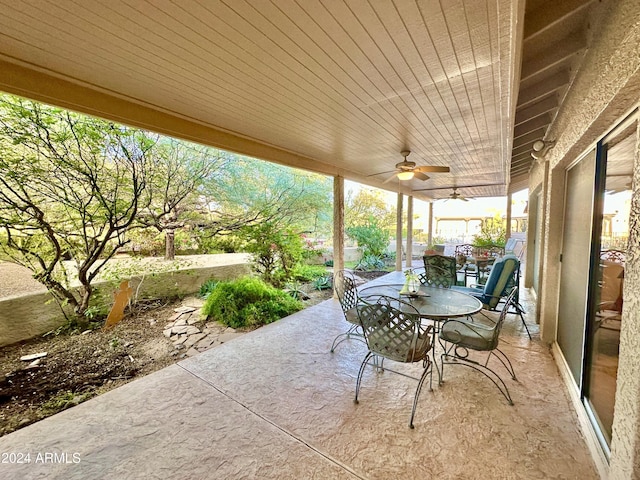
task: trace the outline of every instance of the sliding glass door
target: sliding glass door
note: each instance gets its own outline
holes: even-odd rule
[[[608,450],[611,440],[618,362],[622,309],[624,301],[623,290],[627,243],[628,239],[634,152],[637,144],[636,131],[636,122],[632,122],[602,143],[603,188],[598,193],[598,202],[596,206],[596,218],[600,218],[598,235],[594,240],[597,244],[592,263],[595,275],[587,337],[587,352],[585,366],[584,400],[588,410],[602,437],[603,446]]]

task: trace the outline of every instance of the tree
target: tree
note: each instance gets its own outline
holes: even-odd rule
[[[369,224],[373,221],[380,227],[389,230],[393,229],[395,225],[395,211],[385,202],[382,191],[363,188],[354,193],[350,191],[345,201],[345,224],[346,228],[352,227],[365,226]]]
[[[141,223],[165,233],[165,260],[175,259],[175,233],[177,229],[184,228],[190,219],[195,220],[194,216],[205,184],[214,181],[214,173],[219,172],[232,155],[213,148],[165,138],[156,141],[149,172],[149,186],[146,190],[148,207],[140,213],[139,219]]]
[[[92,282],[105,264],[127,242],[126,233],[132,226],[140,209],[146,206],[141,203],[147,180],[148,154],[155,143],[143,133],[102,120],[77,114],[4,94],[0,99],[0,228],[4,233],[0,241],[0,249],[9,259],[30,269],[35,279],[41,282],[61,304],[70,304],[80,319],[88,308],[93,290]],[[74,261],[80,288],[71,288],[65,257]]]
[[[229,234],[267,222],[273,223],[278,228],[291,228],[300,232],[315,233],[328,230],[331,217],[331,184],[327,177],[246,157],[237,156],[232,161],[226,162],[221,174],[204,186],[204,203],[208,211],[207,218],[202,221],[201,226],[208,236]]]

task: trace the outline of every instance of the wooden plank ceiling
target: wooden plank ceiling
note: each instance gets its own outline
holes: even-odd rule
[[[585,48],[584,24],[588,21],[588,1],[529,1],[523,28],[524,1],[498,0],[199,0],[112,0],[108,2],[73,0],[0,0],[0,90],[14,93],[214,145],[275,161],[344,177],[423,198],[445,198],[453,186],[486,185],[462,190],[465,196],[505,195],[511,177],[527,177],[532,142],[543,137],[572,75],[565,70]],[[450,166],[450,173],[430,173],[428,180],[393,181],[382,183],[402,158],[401,150],[412,150],[409,159],[420,165]],[[559,32],[575,32],[564,40]],[[179,127],[168,128],[168,118]]]

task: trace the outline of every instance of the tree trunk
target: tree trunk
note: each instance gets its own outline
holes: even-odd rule
[[[175,260],[175,229],[166,229],[165,232],[165,260]]]

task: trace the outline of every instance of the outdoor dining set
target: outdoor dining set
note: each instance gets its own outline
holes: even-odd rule
[[[491,358],[497,359],[513,380],[517,378],[509,358],[498,348],[501,328],[508,314],[518,315],[531,339],[519,300],[520,260],[513,254],[494,255],[489,263],[476,263],[474,270],[477,280],[484,268],[484,283],[466,286],[467,272],[473,271],[466,262],[471,256],[475,262],[481,257],[476,250],[469,256],[461,252],[456,257],[440,255],[423,255],[424,267],[404,271],[404,282],[374,283],[358,288],[354,276],[346,270],[334,272],[334,289],[350,328],[336,337],[331,348],[331,353],[348,338],[365,342],[368,350],[361,364],[356,381],[355,400],[357,404],[365,370],[371,366],[376,372],[389,371],[418,380],[409,423],[412,429],[420,392],[427,378],[432,389],[434,366],[438,377],[438,386],[443,383],[445,365],[465,365],[482,374],[496,386],[511,406],[513,402],[508,387],[500,374],[489,365]],[[386,365],[384,361],[421,364],[420,375],[408,374]],[[486,311],[493,311],[498,315],[486,315]]]

